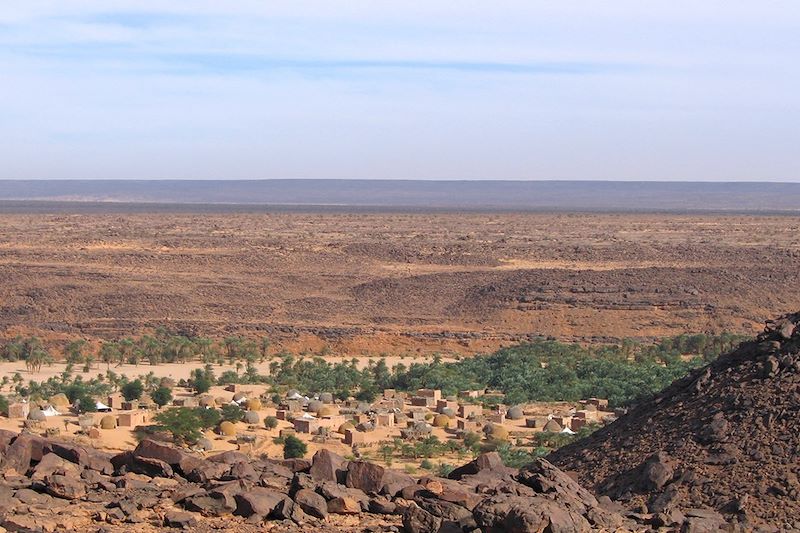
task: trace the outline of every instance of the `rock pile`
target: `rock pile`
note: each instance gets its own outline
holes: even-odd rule
[[[800,342],[800,312],[768,323],[761,335],[669,387],[616,421],[585,439],[556,451],[548,457],[557,466],[576,473],[584,485],[623,503],[654,525],[673,527],[685,522],[698,530],[712,530],[724,520],[745,530],[757,527],[784,530],[800,530]]]
[[[350,461],[323,448],[309,460],[253,459],[232,450],[204,458],[162,442],[144,439],[134,450],[112,456],[93,449],[31,435],[0,431],[0,452],[3,476],[0,480],[0,526],[13,531],[52,531],[64,528],[83,531],[145,531],[179,527],[196,531],[235,530],[239,533],[262,530],[264,521],[274,521],[272,531],[397,531],[401,529],[412,533],[472,531],[563,532],[625,530],[636,525],[598,500],[546,460],[540,460],[520,470],[506,468],[497,453],[488,453],[453,471],[449,478],[427,477],[418,478],[365,461]]]

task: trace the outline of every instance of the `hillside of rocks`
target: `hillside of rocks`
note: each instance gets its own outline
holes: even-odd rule
[[[548,459],[564,470],[573,471],[585,486],[622,503],[628,508],[676,522],[690,509],[708,509],[723,514],[730,523],[742,525],[746,529],[757,526],[786,530],[800,529],[800,357],[800,312],[770,322],[757,338],[679,381],[609,425],[588,437],[552,453]]]
[[[638,527],[633,520],[622,516],[608,500],[599,500],[544,459],[519,470],[504,467],[497,453],[488,453],[453,471],[449,478],[417,478],[364,461],[350,461],[326,450],[318,451],[311,460],[252,459],[239,452],[226,452],[205,458],[164,443],[145,439],[134,450],[111,456],[90,448],[29,435],[0,432],[0,452],[3,476],[0,480],[0,526],[9,531],[156,531],[174,529],[197,531],[367,531],[406,531],[412,533],[472,531],[499,532],[538,532],[631,531]]]

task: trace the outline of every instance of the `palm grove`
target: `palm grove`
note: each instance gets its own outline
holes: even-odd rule
[[[35,398],[63,392],[70,397],[100,396],[127,386],[132,380],[113,371],[113,367],[124,364],[156,366],[162,363],[199,361],[205,364],[184,385],[203,393],[214,384],[257,383],[269,385],[276,394],[292,388],[307,394],[327,391],[342,399],[352,397],[369,402],[384,389],[413,390],[420,388],[440,388],[447,395],[463,390],[492,389],[502,393],[505,404],[516,404],[533,401],[573,401],[589,397],[605,397],[615,406],[625,406],[658,391],[693,368],[731,349],[744,338],[733,335],[685,335],[663,339],[655,343],[642,343],[627,339],[617,344],[590,346],[544,339],[499,350],[494,353],[445,362],[438,356],[428,363],[408,361],[389,368],[383,358],[372,360],[362,369],[354,358],[334,361],[311,354],[270,353],[270,339],[230,336],[220,340],[173,333],[161,327],[151,335],[103,342],[94,347],[81,338],[63,344],[61,355],[68,365],[64,372],[43,382],[30,381],[26,386],[19,372],[11,378],[18,394]],[[36,337],[18,337],[0,344],[0,356],[9,361],[24,361],[29,372],[36,373],[57,359],[53,351]],[[158,379],[152,371],[138,379],[143,391],[169,402]],[[101,363],[106,370],[89,379],[76,374],[76,364],[85,374],[96,370]],[[256,364],[268,362],[268,372],[260,373]],[[234,368],[217,373],[215,368],[227,364]]]

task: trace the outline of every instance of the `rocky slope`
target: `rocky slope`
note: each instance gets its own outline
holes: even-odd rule
[[[758,527],[786,530],[800,529],[800,336],[800,312],[768,323],[760,336],[678,382],[588,438],[556,451],[548,457],[558,467],[576,472],[580,481],[597,492],[625,503],[628,508],[651,514],[666,523],[680,522],[689,509],[706,509],[699,514],[723,514],[729,522],[747,529]]]

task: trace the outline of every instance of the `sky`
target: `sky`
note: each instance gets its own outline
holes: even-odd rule
[[[797,1],[739,0],[490,1],[192,0],[3,0],[0,10],[0,178],[134,178],[251,179],[274,178],[694,180],[711,181],[800,181],[800,5]]]

